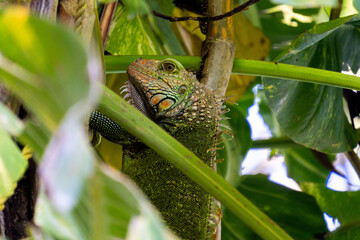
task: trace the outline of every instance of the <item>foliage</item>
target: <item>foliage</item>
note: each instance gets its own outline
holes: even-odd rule
[[[205,168],[200,160],[188,153],[165,133],[148,123],[106,88],[102,88],[96,83],[103,77],[100,59],[94,46],[87,48],[75,34],[65,28],[30,15],[24,7],[9,7],[0,11],[0,81],[21,100],[31,117],[21,120],[7,109],[3,103],[0,107],[0,210],[3,203],[13,192],[27,165],[27,160],[16,146],[15,140],[32,148],[35,160],[39,163],[39,173],[43,183],[37,204],[35,222],[40,228],[40,232],[31,227],[34,239],[39,236],[63,239],[104,239],[117,238],[140,239],[145,234],[148,239],[177,239],[164,226],[153,207],[131,181],[119,171],[103,164],[100,158],[114,166],[120,166],[122,149],[117,145],[102,141],[97,155],[90,146],[84,126],[89,112],[98,102],[101,109],[120,120],[135,117],[135,121],[118,122],[172,162],[223,203],[222,235],[224,239],[253,239],[261,235],[270,238],[288,239],[282,229],[295,239],[351,239],[358,234],[358,211],[352,209],[359,204],[358,192],[336,192],[326,188],[326,181],[333,167],[334,154],[352,150],[360,140],[345,114],[341,85],[360,90],[358,78],[332,73],[350,69],[356,73],[359,68],[359,18],[349,14],[331,21],[324,15],[323,6],[335,8],[336,1],[272,1],[264,0],[251,7],[254,14],[247,16],[247,24],[256,23],[268,37],[273,47],[268,54],[276,63],[236,59],[232,72],[263,77],[263,90],[256,97],[251,87],[261,83],[258,79],[247,89],[238,90],[240,78],[230,84],[229,93],[240,92],[238,105],[230,104],[230,120],[224,123],[232,128],[234,140],[225,142],[225,149],[218,154],[225,161],[218,164],[219,176]],[[116,56],[106,57],[107,86],[118,92],[118,88],[126,79],[124,73],[128,64],[140,55],[154,55],[157,59],[165,55],[187,55],[189,50],[188,43],[195,38],[188,29],[153,17],[149,9],[169,14],[183,12],[167,0],[147,1],[126,1],[116,9],[106,50]],[[288,173],[301,186],[301,193],[271,182],[263,175],[239,176],[241,164],[252,144],[250,128],[245,117],[255,98],[260,97],[260,111],[275,137],[286,136],[299,145],[288,145],[277,153],[284,155]],[[328,232],[323,217],[324,212],[339,220],[342,226],[335,232]],[[260,28],[250,27],[245,41],[239,33],[236,40],[242,43],[262,40],[254,36],[262,36]],[[199,65],[200,57],[178,57],[186,67],[195,70]],[[325,167],[313,150],[323,152],[330,167]],[[283,229],[271,226],[263,212]],[[259,46],[254,50],[262,56],[267,52]],[[354,0],[354,6],[359,9],[359,1]],[[139,127],[138,121],[148,128]],[[281,4],[294,4],[285,8]],[[312,9],[303,9],[311,4]],[[283,9],[293,9],[290,13]]]

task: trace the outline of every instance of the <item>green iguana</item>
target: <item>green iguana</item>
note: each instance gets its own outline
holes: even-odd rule
[[[122,92],[126,92],[125,98],[136,108],[163,128],[205,162],[208,166],[212,167],[215,160],[215,148],[218,131],[219,113],[222,100],[217,100],[213,93],[203,85],[198,82],[194,74],[185,70],[179,62],[173,59],[167,59],[162,61],[154,60],[138,59],[129,66],[127,72],[130,80],[122,87]],[[205,239],[210,239],[215,236],[216,226],[220,218],[220,211],[211,196],[179,170],[152,150],[133,137],[113,121],[97,111],[92,111],[89,124],[90,128],[98,132],[108,140],[121,144],[124,151],[122,171],[132,178],[158,209],[167,225],[181,238],[198,240]]]

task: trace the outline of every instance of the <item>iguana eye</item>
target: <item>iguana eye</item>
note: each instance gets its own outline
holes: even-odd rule
[[[162,66],[163,70],[169,73],[171,73],[175,72],[176,68],[176,65],[174,63],[170,62],[165,62],[161,64],[163,65]]]
[[[178,91],[180,95],[181,94],[185,94],[185,93],[187,89],[187,87],[185,85],[181,85],[183,86],[180,86]]]

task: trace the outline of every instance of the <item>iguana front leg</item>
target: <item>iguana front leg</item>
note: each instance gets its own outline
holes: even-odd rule
[[[96,131],[97,132],[102,136],[108,140],[115,143],[122,144],[120,145],[130,144],[134,142],[135,138],[131,135],[123,128],[114,121],[109,118],[100,112],[96,110],[93,110],[90,115],[89,124],[89,128]]]

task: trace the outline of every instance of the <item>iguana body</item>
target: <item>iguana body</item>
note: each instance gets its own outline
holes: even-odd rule
[[[129,81],[123,88],[126,93],[125,98],[130,97],[129,101],[135,107],[167,131],[180,142],[193,152],[209,166],[212,167],[215,159],[215,148],[219,112],[218,103],[211,91],[197,81],[195,76],[190,72],[186,71],[180,63],[172,59],[167,59],[162,61],[138,59],[129,66],[128,71]],[[203,191],[201,187],[196,184],[175,167],[155,152],[128,134],[114,122],[95,110],[90,117],[90,127],[111,141],[122,144],[124,153],[122,170],[135,181],[158,209],[168,226],[183,239],[194,239],[198,240],[210,238],[215,227],[209,226],[213,220],[211,215],[213,203],[210,195]]]

